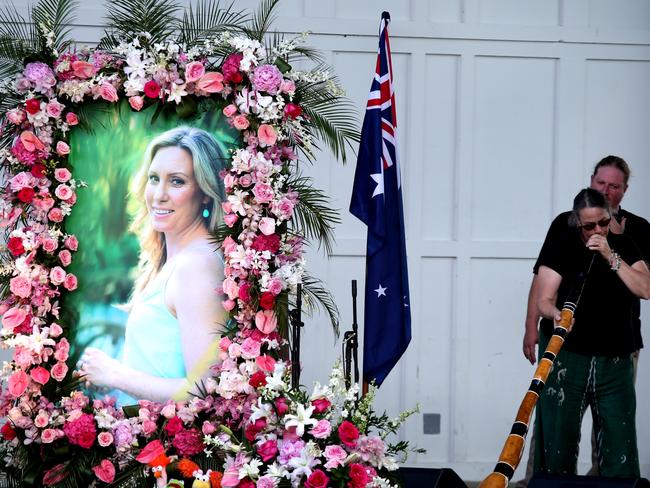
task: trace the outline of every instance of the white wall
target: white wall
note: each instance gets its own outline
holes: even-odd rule
[[[455,468],[464,479],[482,479],[492,470],[534,369],[521,354],[526,295],[533,263],[551,218],[568,207],[577,191],[588,184],[588,175],[596,161],[608,153],[624,156],[634,171],[624,207],[650,218],[650,166],[646,157],[650,152],[650,3],[646,0],[488,0],[284,0],[275,27],[284,32],[313,31],[310,43],[323,50],[337,71],[350,97],[362,114],[375,62],[380,11],[392,12],[391,31],[408,244],[413,328],[413,341],[398,369],[393,372],[380,391],[379,407],[393,413],[419,403],[423,413],[441,414],[441,434],[424,435],[421,414],[409,421],[401,435],[428,452],[409,460],[414,465]],[[326,189],[343,215],[333,256],[328,262],[316,250],[310,254],[310,271],[325,280],[337,299],[345,325],[351,322],[350,279],[358,279],[363,287],[365,230],[347,211],[355,165],[343,166],[325,154],[311,170],[319,186]],[[303,342],[305,368],[303,383],[325,378],[340,349],[323,316],[308,320]],[[650,476],[650,418],[642,413],[650,400],[650,360],[646,351],[641,356],[638,379],[638,436],[643,475]],[[81,7],[73,35],[83,43],[97,40],[104,9],[96,0],[88,0]],[[580,472],[585,471],[590,449],[584,441]],[[650,324],[650,306],[643,304],[643,321]],[[254,6],[254,0],[236,1],[238,9]]]

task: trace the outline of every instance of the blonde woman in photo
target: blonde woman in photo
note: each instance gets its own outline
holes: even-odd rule
[[[139,237],[141,246],[140,273],[129,307],[123,358],[120,362],[96,348],[87,348],[81,358],[79,374],[83,376],[87,386],[108,390],[118,390],[124,394],[117,400],[121,404],[135,403],[137,399],[160,401],[185,399],[194,391],[195,383],[205,376],[216,357],[219,326],[225,322],[225,314],[216,291],[223,279],[223,261],[210,237],[221,219],[221,203],[223,199],[223,185],[218,173],[224,168],[225,158],[218,144],[211,134],[201,129],[180,127],[168,131],[152,140],[146,151],[142,167],[137,177],[137,194],[145,201],[132,226]]]

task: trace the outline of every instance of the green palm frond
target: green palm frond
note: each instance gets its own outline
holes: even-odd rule
[[[290,188],[299,193],[298,203],[294,209],[294,217],[292,224],[295,230],[309,239],[318,239],[319,247],[322,245],[328,255],[331,255],[334,242],[334,227],[341,222],[338,211],[330,207],[330,199],[323,191],[313,187],[312,178],[298,175],[291,178],[287,183]]]
[[[53,47],[60,52],[64,50],[71,44],[71,40],[67,39],[71,29],[69,26],[73,23],[75,17],[74,12],[78,5],[76,0],[40,0],[32,12],[32,19],[37,28],[41,27],[54,33]],[[38,33],[41,38],[41,42],[45,42],[42,31]]]
[[[326,62],[322,52],[318,49],[307,46],[296,45],[287,55],[283,57],[283,60],[291,65],[299,61],[305,60],[309,60],[318,65],[322,65]],[[270,37],[269,41],[268,52],[269,56],[273,56],[275,51],[286,39],[286,35],[275,31]],[[269,62],[275,62],[275,59],[269,59]]]
[[[34,24],[28,21],[24,18],[13,4],[9,4],[0,9],[0,56],[17,62],[21,62],[26,58],[32,56],[39,51],[38,35]]]
[[[274,19],[274,11],[280,0],[262,0],[251,20],[250,25],[245,27],[243,30],[250,38],[258,40],[259,42],[263,42],[264,37],[268,31]]]
[[[328,314],[334,333],[338,338],[340,331],[340,316],[339,311],[333,296],[325,287],[321,280],[306,273],[303,276],[302,288],[303,292],[303,304],[307,313],[312,314],[318,305]]]
[[[241,30],[250,19],[248,14],[241,10],[237,11],[233,10],[234,1],[226,7],[221,6],[220,0],[198,0],[194,9],[191,3],[183,14],[183,18],[180,24],[180,33],[179,42],[189,45],[195,44],[220,32],[230,30]]]
[[[151,43],[165,42],[176,32],[179,22],[175,15],[179,10],[179,6],[175,0],[124,0],[115,3],[111,2],[106,20],[111,29],[99,43],[103,46],[121,38],[131,39],[139,33],[148,32],[151,36]]]

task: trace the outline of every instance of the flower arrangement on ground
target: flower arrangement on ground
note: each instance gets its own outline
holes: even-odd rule
[[[177,19],[178,6],[170,0],[128,0],[112,8],[108,30],[96,49],[74,49],[65,38],[74,6],[69,0],[43,0],[32,10],[32,25],[10,7],[0,15],[1,110],[4,114],[0,148],[3,187],[0,191],[0,224],[7,234],[1,277],[6,288],[0,303],[2,344],[13,349],[13,360],[4,366],[0,412],[6,419],[0,433],[1,470],[8,473],[7,486],[176,486],[209,487],[345,486],[353,488],[391,486],[388,473],[397,467],[395,456],[406,451],[406,444],[388,445],[386,438],[410,412],[394,420],[372,413],[373,391],[359,400],[356,387],[346,390],[340,369],[336,366],[327,386],[316,385],[311,395],[289,384],[289,364],[285,356],[287,312],[300,283],[306,296],[322,302],[336,325],[336,307],[326,292],[304,269],[304,239],[318,238],[329,249],[336,214],[326,206],[327,199],[299,171],[299,158],[314,159],[317,140],[323,141],[344,160],[346,146],[355,142],[354,118],[331,72],[321,64],[308,71],[293,70],[290,63],[302,56],[319,61],[318,54],[301,45],[305,37],[265,39],[265,32],[276,1],[267,0],[253,16],[206,1]],[[65,297],[78,287],[78,278],[67,270],[80,244],[77,237],[65,232],[65,223],[86,183],[76,179],[68,161],[70,132],[88,124],[83,106],[93,100],[115,105],[124,99],[135,112],[155,105],[157,113],[170,110],[185,118],[201,110],[220,110],[241,137],[241,146],[232,152],[229,166],[222,175],[227,198],[223,203],[223,225],[217,236],[224,257],[225,275],[219,299],[228,315],[211,375],[201,386],[201,395],[184,402],[158,403],[144,399],[131,408],[117,408],[114,397],[91,398],[77,389],[71,370]]]

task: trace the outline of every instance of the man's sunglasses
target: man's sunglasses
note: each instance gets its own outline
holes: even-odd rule
[[[579,227],[587,231],[589,231],[594,230],[597,225],[601,228],[607,228],[611,222],[611,218],[607,218],[601,220],[597,222],[588,222],[580,225]]]

